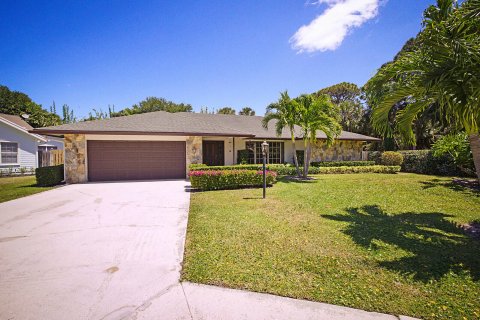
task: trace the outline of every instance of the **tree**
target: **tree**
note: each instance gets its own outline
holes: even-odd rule
[[[299,122],[298,103],[290,98],[287,91],[280,93],[280,97],[277,102],[270,104],[267,108],[265,116],[262,121],[263,128],[269,129],[268,128],[269,121],[276,120],[275,129],[277,136],[281,136],[284,129],[288,129],[290,134],[293,150],[294,163],[299,177],[301,176],[296,149],[296,143],[295,125]]]
[[[423,29],[417,37],[418,45],[413,48],[411,52],[404,53],[394,62],[380,69],[377,73],[366,85],[366,90],[374,92],[390,81],[395,80],[395,86],[373,106],[372,121],[375,131],[392,136],[392,129],[389,123],[390,109],[399,101],[405,99],[410,102],[396,117],[397,126],[405,141],[411,144],[415,144],[414,134],[412,129],[413,123],[422,112],[431,105],[436,105],[439,112],[454,128],[465,130],[468,135],[478,178],[480,179],[480,54],[480,0],[466,0],[459,6],[455,0],[437,0],[437,6],[430,6],[424,13]]]
[[[163,111],[174,113],[177,112],[192,112],[192,107],[190,104],[186,104],[182,103],[178,104],[167,100],[163,98],[152,97],[148,97],[144,100],[143,100],[137,104],[135,104],[130,108],[126,108],[116,113],[113,109],[111,112],[111,117],[125,116],[135,114],[146,113],[150,112]]]
[[[70,107],[66,104],[65,103],[62,107],[62,112],[63,116],[62,119],[62,123],[66,124],[70,123],[74,123],[77,122],[77,118],[74,116],[74,112],[72,108],[71,110]],[[52,105],[55,106],[55,104]]]
[[[217,114],[233,115],[237,114],[236,113],[235,109],[234,109],[230,107],[224,107],[217,110]]]
[[[98,109],[93,108],[91,112],[90,111],[88,117],[85,118],[81,121],[86,121],[99,120],[106,119],[110,118],[110,117],[109,113],[105,112],[101,109],[97,110]]]
[[[361,128],[361,124],[365,111],[362,104],[361,97],[361,90],[356,84],[345,82],[337,84],[320,90],[314,94],[318,95],[327,94],[333,103],[338,107],[340,115],[340,122],[344,130],[355,132],[360,132]]]
[[[317,131],[322,131],[325,133],[327,140],[327,146],[331,146],[333,144],[334,140],[341,132],[341,126],[338,121],[338,113],[337,109],[330,100],[329,95],[308,95],[304,94],[294,99],[298,106],[298,125],[301,127],[305,150],[304,165],[304,170],[303,174],[304,178],[307,178],[311,159],[311,144],[316,142],[317,138]]]
[[[460,133],[446,135],[442,137],[433,144],[432,149],[434,157],[439,157],[447,154],[453,159],[455,163],[460,169],[463,172],[470,175],[474,173],[474,166],[472,154],[467,134],[463,132],[458,132]]]
[[[255,116],[255,112],[252,108],[248,107],[246,107],[242,108],[239,112],[239,115],[254,116]]]
[[[27,114],[30,116],[26,120],[31,126],[35,128],[39,127],[50,126],[61,124],[61,119],[57,114],[51,113],[43,109],[42,106],[33,102],[29,96],[23,93],[15,91],[11,91],[7,86],[0,86],[0,113],[15,115]]]

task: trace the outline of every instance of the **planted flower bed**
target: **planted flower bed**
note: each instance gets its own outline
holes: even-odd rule
[[[210,190],[233,189],[252,187],[261,187],[263,184],[263,172],[258,170],[194,170],[189,173],[192,188],[203,190]],[[276,182],[277,173],[272,171],[267,171],[266,178],[267,185],[271,185]]]

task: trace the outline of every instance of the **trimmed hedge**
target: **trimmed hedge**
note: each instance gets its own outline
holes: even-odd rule
[[[347,166],[351,167],[358,166],[370,166],[375,165],[375,161],[322,161],[320,162],[311,162],[311,166],[318,167],[343,167]]]
[[[400,166],[394,166],[372,165],[367,166],[361,165],[363,166],[349,166],[327,167],[319,167],[309,166],[309,174],[348,173],[366,173],[370,172],[375,173],[395,173],[400,171]],[[262,165],[236,165],[234,166],[213,166],[197,167],[197,169],[192,169],[190,170],[207,171],[242,170],[247,170],[262,171]],[[294,165],[271,164],[266,166],[268,171],[276,172],[277,175],[289,175],[293,176],[296,175],[296,170]],[[303,172],[302,167],[301,170]]]
[[[43,167],[37,168],[35,171],[36,180],[38,186],[50,186],[58,184],[64,180],[64,165],[62,165]]]
[[[391,166],[375,165],[370,166],[362,166],[344,167],[346,166],[340,167],[317,167],[319,170],[318,174],[338,174],[359,173],[377,173],[394,174],[400,172],[401,168],[400,166]]]
[[[407,150],[398,152],[403,155],[403,162],[401,166],[401,171],[405,172],[432,175],[449,176],[465,176],[465,174],[454,162],[453,158],[449,155],[444,155],[436,158],[431,150]],[[381,161],[382,152],[378,151],[373,151],[368,154],[368,160],[374,160],[378,165]]]
[[[389,166],[400,166],[403,162],[403,156],[401,153],[392,151],[385,151],[381,156],[381,164]]]
[[[207,190],[235,189],[249,187],[259,187],[263,185],[263,172],[256,170],[198,170],[189,172],[190,181],[193,188],[206,191]],[[271,185],[276,182],[277,173],[272,171],[267,171],[266,179],[267,185]]]

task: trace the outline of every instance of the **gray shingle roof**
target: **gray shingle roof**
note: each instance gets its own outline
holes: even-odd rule
[[[88,121],[49,127],[35,129],[31,132],[46,134],[86,133],[105,134],[147,134],[170,135],[193,135],[238,136],[263,139],[273,139],[277,138],[286,139],[290,138],[289,130],[285,130],[279,138],[275,133],[275,121],[270,122],[268,130],[263,128],[261,122],[263,117],[253,116],[210,114],[184,112],[174,113],[170,113],[162,111],[154,112],[100,120]],[[354,133],[343,131],[337,139],[346,140],[353,140],[370,141],[379,139]],[[324,140],[326,137],[324,133],[319,131],[317,137]],[[301,138],[301,129],[295,128],[297,138]]]

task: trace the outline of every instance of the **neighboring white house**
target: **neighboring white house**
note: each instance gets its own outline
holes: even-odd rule
[[[21,168],[25,168],[30,171],[38,167],[38,151],[45,151],[57,149],[63,149],[63,139],[35,134],[30,133],[27,131],[34,129],[20,117],[14,115],[0,114],[0,170],[17,172]]]

